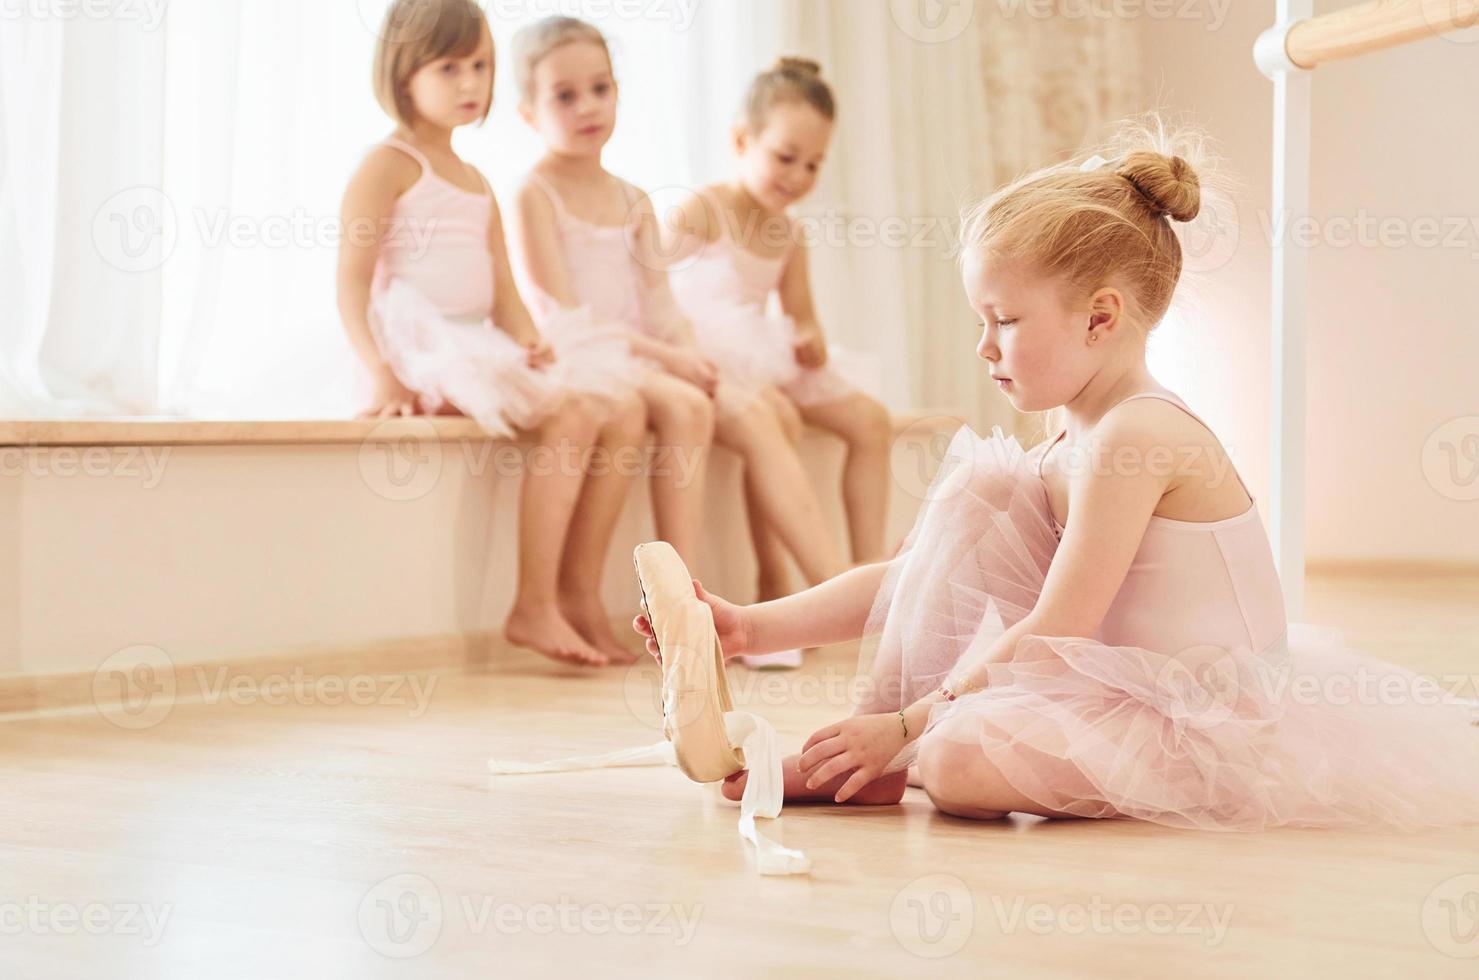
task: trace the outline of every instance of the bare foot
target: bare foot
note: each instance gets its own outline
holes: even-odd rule
[[[523,606],[516,605],[505,622],[503,630],[507,640],[514,645],[532,649],[554,660],[582,666],[605,666],[609,662],[606,656],[587,642],[554,605],[543,606],[530,604]]]
[[[784,802],[788,804],[809,802],[833,803],[836,795],[851,774],[844,773],[815,789],[807,789],[805,779],[798,767],[799,754],[786,757],[782,762],[784,785]],[[906,787],[907,771],[901,771],[880,777],[862,788],[847,801],[847,805],[891,805],[901,802]],[[741,797],[748,777],[746,770],[724,780],[722,791],[725,798],[738,801]]]
[[[592,591],[560,597],[560,608],[564,617],[589,644],[606,657],[608,664],[628,665],[637,661],[638,656],[621,646],[616,638],[606,611],[599,599]]]

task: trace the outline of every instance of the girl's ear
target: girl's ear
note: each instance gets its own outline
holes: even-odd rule
[[[518,111],[521,118],[524,122],[532,128],[534,125],[534,120],[532,108],[528,101],[521,99],[518,105]]]
[[[736,124],[731,130],[732,149],[736,155],[742,155],[746,150],[749,138],[749,133],[747,128],[742,124]]]
[[[1088,325],[1091,332],[1097,332],[1103,335],[1111,334],[1121,322],[1124,308],[1123,295],[1115,287],[1102,287],[1094,293],[1090,300]]]

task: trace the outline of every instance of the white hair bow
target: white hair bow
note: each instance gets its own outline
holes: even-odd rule
[[[1109,161],[1105,158],[1097,154],[1095,154],[1085,161],[1079,169],[1084,172],[1095,171],[1106,165]]]

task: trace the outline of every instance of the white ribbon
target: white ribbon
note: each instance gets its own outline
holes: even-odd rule
[[[672,744],[666,740],[651,745],[620,750],[598,755],[572,757],[540,763],[525,763],[510,761],[489,760],[488,767],[493,774],[512,775],[562,772],[601,768],[677,765]]]
[[[757,870],[762,875],[804,874],[809,872],[810,862],[803,852],[785,847],[757,828],[756,818],[774,819],[779,817],[783,805],[784,787],[781,754],[775,730],[767,720],[748,712],[732,711],[724,715],[726,732],[731,744],[742,748],[748,773],[741,801],[739,833],[756,848]]]
[[[1106,165],[1110,161],[1096,153],[1083,163],[1079,169],[1084,172],[1097,170]]]
[[[757,870],[760,875],[806,874],[811,863],[803,852],[786,847],[759,829],[756,819],[777,819],[783,806],[784,788],[780,749],[775,730],[766,720],[749,712],[731,711],[723,716],[729,743],[742,749],[748,773],[746,785],[740,803],[739,834],[755,847]],[[672,743],[665,740],[651,745],[594,755],[571,757],[539,763],[488,760],[489,771],[501,775],[519,775],[634,766],[664,766],[677,765]]]

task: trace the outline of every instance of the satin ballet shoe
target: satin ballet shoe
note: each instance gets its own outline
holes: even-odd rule
[[[672,744],[678,767],[695,782],[706,783],[721,780],[746,767],[743,752],[732,744],[725,725],[725,715],[734,708],[722,651],[713,623],[711,607],[695,596],[692,578],[675,549],[663,540],[637,545],[633,556],[641,589],[642,602],[661,656],[662,674],[663,733]]]

